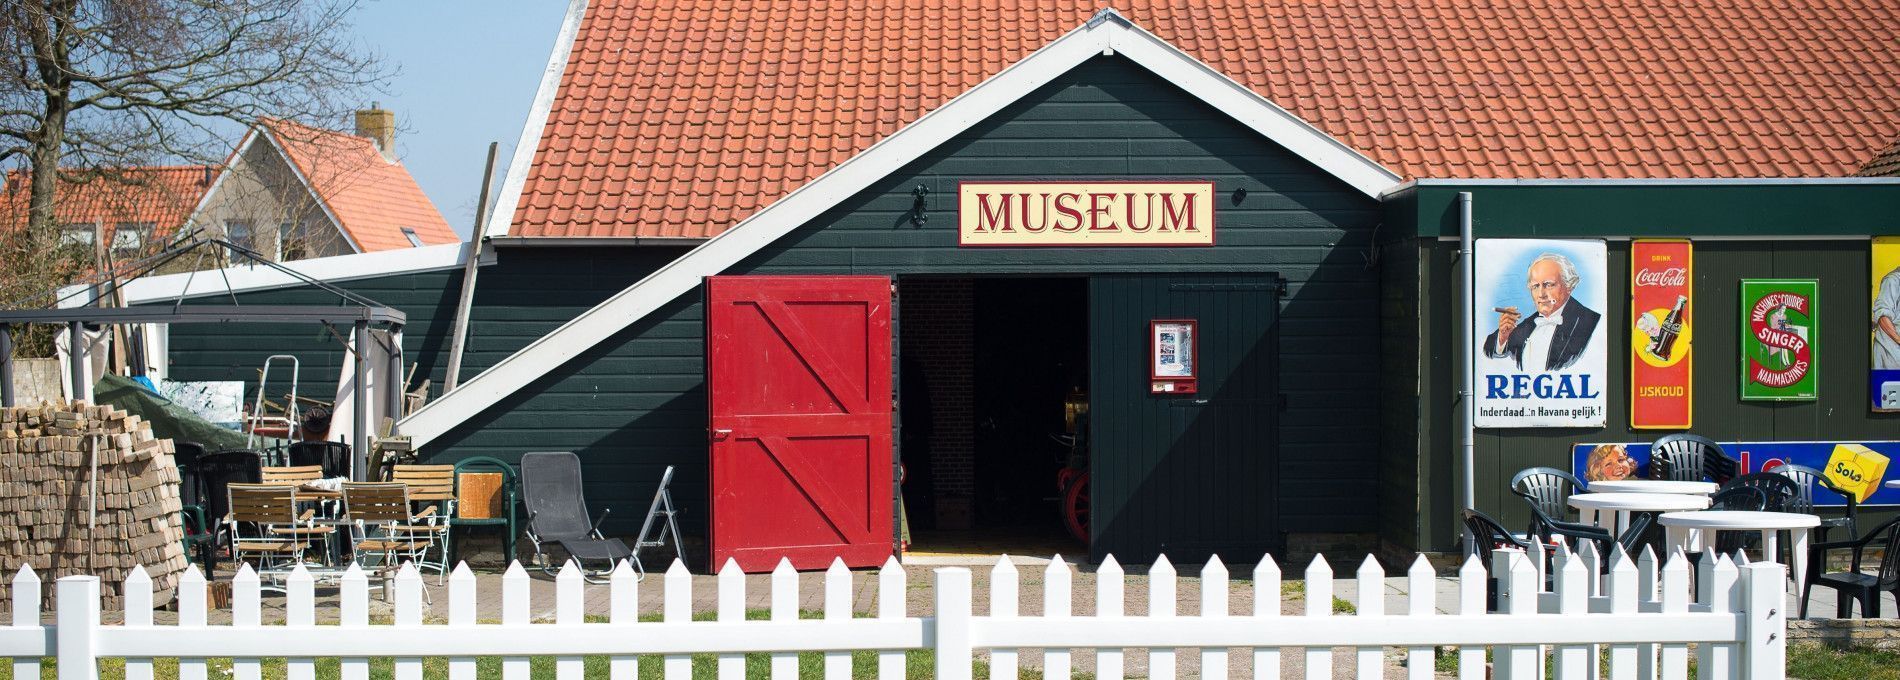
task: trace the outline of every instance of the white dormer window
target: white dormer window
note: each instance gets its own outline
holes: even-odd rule
[[[412,247],[421,247],[424,245],[418,234],[413,228],[403,227],[401,230],[403,234],[408,240]]]

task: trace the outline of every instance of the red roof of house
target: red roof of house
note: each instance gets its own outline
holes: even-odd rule
[[[169,238],[184,224],[205,190],[213,170],[208,166],[190,165],[186,166],[145,166],[120,169],[83,182],[60,182],[55,193],[54,221],[58,224],[103,224],[109,244],[119,224],[151,225],[154,233],[147,235],[147,242]],[[0,193],[0,217],[8,225],[24,224],[29,198],[30,177],[24,169],[6,172],[4,191]]]
[[[461,240],[401,163],[385,159],[370,139],[352,134],[308,126],[286,120],[266,118],[260,122],[362,253],[414,247],[402,232],[402,228],[414,229],[423,245],[457,243]]]
[[[1439,178],[1600,178],[1844,176],[1900,134],[1900,5],[1880,0],[1691,0],[1661,4],[1597,0],[1267,0],[1118,0],[1111,4],[1128,19],[1403,176]],[[588,3],[513,217],[513,236],[710,236],[718,233],[1089,19],[1108,0],[687,1],[593,0]]]

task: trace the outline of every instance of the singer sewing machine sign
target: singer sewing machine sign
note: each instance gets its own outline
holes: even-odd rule
[[[1685,429],[1691,427],[1693,326],[1691,322],[1693,277],[1692,246],[1687,240],[1636,240],[1631,245],[1631,292],[1632,336],[1630,421],[1632,429]]]
[[[1479,239],[1476,244],[1475,277],[1476,328],[1472,329],[1471,359],[1477,369],[1475,426],[1490,428],[1541,427],[1602,427],[1606,422],[1608,331],[1598,310],[1607,310],[1607,259],[1604,241],[1520,239]]]
[[[1746,279],[1742,281],[1741,398],[1745,400],[1813,400],[1817,399],[1816,354],[1817,333],[1816,312],[1818,285],[1817,280],[1760,280]]]

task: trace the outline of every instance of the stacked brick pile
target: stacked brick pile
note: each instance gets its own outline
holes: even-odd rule
[[[119,607],[122,582],[134,565],[143,565],[154,582],[154,603],[168,602],[186,565],[181,540],[179,473],[173,458],[173,442],[152,436],[150,423],[112,407],[60,402],[37,406],[0,409],[0,519],[0,563],[11,573],[24,563],[32,566],[48,586],[62,576],[87,574],[99,576],[107,610]]]

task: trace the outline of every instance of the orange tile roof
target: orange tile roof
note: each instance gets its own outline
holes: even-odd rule
[[[61,182],[56,190],[54,220],[59,225],[80,223],[104,225],[106,242],[110,244],[118,224],[151,224],[153,231],[145,242],[153,242],[171,237],[187,220],[191,212],[204,193],[213,171],[210,166],[188,165],[184,166],[145,166],[121,169],[85,182]],[[24,223],[29,199],[30,179],[25,169],[6,172],[4,189],[0,191],[0,219],[9,229]]]
[[[1887,177],[1900,176],[1900,139],[1896,141],[1865,162],[1856,174],[1861,176],[1880,177]]]
[[[260,122],[296,168],[310,183],[315,193],[362,252],[370,252],[414,247],[401,231],[405,227],[415,230],[423,245],[455,244],[461,240],[401,163],[385,159],[369,139],[352,134],[308,126],[286,120],[266,118]]]
[[[877,4],[843,0],[593,0],[588,3],[513,217],[513,236],[712,236],[1072,29],[1105,5],[1403,176],[1438,178],[1611,178],[1841,176],[1850,174],[1900,131],[1900,6],[1884,0],[1693,0],[1656,4],[1615,0],[1267,0],[894,0]]]

